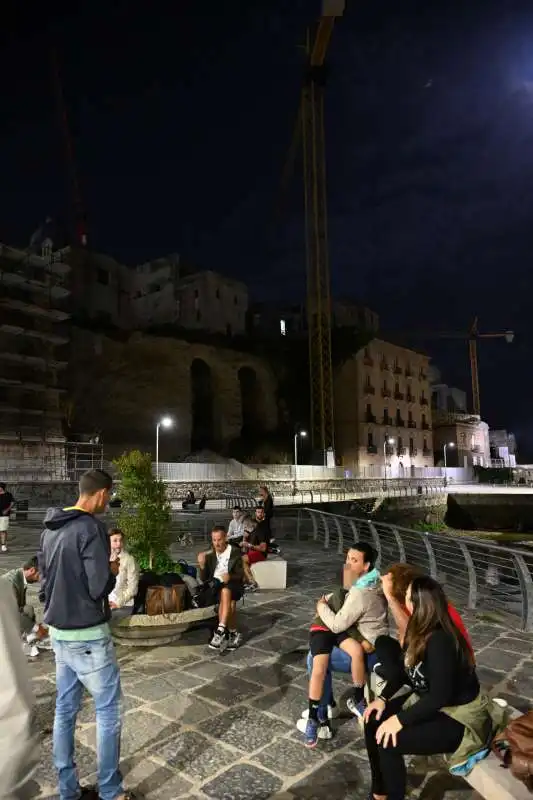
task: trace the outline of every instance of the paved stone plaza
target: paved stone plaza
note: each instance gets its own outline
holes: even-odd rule
[[[367,800],[370,775],[357,721],[345,715],[337,723],[336,737],[310,752],[302,744],[294,724],[307,704],[305,662],[309,624],[317,597],[339,580],[340,557],[313,545],[288,543],[283,549],[289,561],[289,588],[284,592],[266,592],[247,597],[239,619],[247,640],[240,650],[220,655],[207,649],[208,629],[189,632],[178,644],[150,649],[118,648],[125,702],[125,714],[122,747],[122,767],[128,788],[139,791],[148,800],[172,800],[176,798],[228,800],[322,800]],[[464,614],[477,652],[480,678],[485,686],[524,711],[533,706],[533,636],[508,631],[471,614]],[[57,798],[51,754],[51,734],[54,706],[54,674],[53,653],[43,653],[29,665],[37,702],[36,721],[41,737],[41,763],[35,778],[33,798]],[[462,780],[452,778],[444,770],[427,773],[428,763],[415,763],[411,770],[411,796],[425,799],[472,800],[478,797]],[[95,778],[95,717],[88,698],[79,714],[77,733],[77,762],[82,780],[90,782]],[[0,572],[18,566],[37,549],[38,531],[13,527],[14,536],[8,555],[0,555]],[[335,680],[338,699],[348,684],[343,678]]]

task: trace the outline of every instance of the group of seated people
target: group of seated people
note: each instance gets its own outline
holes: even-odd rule
[[[331,671],[351,672],[353,684],[347,706],[363,722],[372,778],[371,798],[375,800],[404,800],[406,789],[405,755],[446,755],[453,774],[466,775],[480,759],[488,754],[492,738],[504,725],[504,710],[482,693],[476,672],[475,656],[469,636],[458,612],[448,601],[440,584],[417,568],[406,564],[395,564],[382,576],[375,566],[376,554],[370,545],[361,542],[349,549],[343,571],[343,587],[319,599],[310,631],[309,674],[309,705],[297,724],[307,747],[316,747],[318,740],[332,738],[331,720],[336,711],[331,682]],[[364,699],[364,688],[370,669],[380,677],[382,686],[379,696],[367,705]],[[397,639],[389,636],[389,611],[397,627]]]

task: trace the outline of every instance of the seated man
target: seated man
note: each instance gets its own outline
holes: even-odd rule
[[[381,589],[380,576],[375,566],[376,552],[368,545],[360,542],[348,550],[343,582],[345,586],[318,601],[316,618],[311,626],[310,643],[312,662],[309,692],[309,711],[305,734],[306,746],[315,747],[317,743],[319,727],[329,726],[327,710],[321,707],[321,700],[330,659],[334,647],[339,647],[349,655],[354,689],[351,699],[361,719],[365,711],[364,690],[366,676],[365,655],[373,651],[375,639],[382,634],[388,632],[386,602]]]
[[[255,515],[255,524],[252,529],[244,539],[241,546],[243,551],[243,564],[247,591],[255,591],[258,587],[251,570],[251,566],[256,563],[266,560],[270,541],[270,528],[265,516],[265,510],[261,507],[257,507]]]
[[[198,560],[200,579],[205,582],[213,582],[213,602],[218,604],[218,625],[209,643],[210,649],[221,650],[224,645],[229,649],[235,649],[242,643],[242,635],[237,631],[236,622],[236,603],[243,597],[243,560],[240,548],[232,545],[228,541],[224,526],[215,526],[212,530],[211,537],[213,548],[206,552],[199,553]]]
[[[138,591],[139,581],[139,569],[133,556],[124,549],[124,535],[119,529],[115,528],[109,530],[110,552],[110,562],[118,562],[118,573],[115,586],[108,599],[113,619],[129,616],[133,613],[134,601]]]
[[[35,621],[35,611],[32,605],[26,605],[26,592],[28,584],[39,583],[40,579],[37,556],[34,556],[25,563],[22,568],[12,570],[4,574],[1,579],[10,583],[15,596],[19,611],[20,629],[21,633],[30,633],[34,627]]]
[[[244,516],[240,506],[235,505],[232,511],[232,518],[229,524],[228,533],[228,540],[233,544],[240,545],[243,539],[244,533]]]

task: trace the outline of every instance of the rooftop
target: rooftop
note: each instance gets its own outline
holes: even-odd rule
[[[311,751],[304,747],[294,724],[307,705],[305,662],[309,627],[317,597],[339,580],[340,557],[313,544],[281,542],[289,563],[289,588],[283,592],[260,592],[247,598],[243,609],[239,609],[240,625],[247,638],[242,648],[232,653],[214,654],[207,648],[207,629],[187,633],[178,644],[151,649],[118,648],[126,708],[122,744],[122,768],[128,788],[139,790],[149,800],[228,798],[235,800],[320,800],[367,800],[369,776],[365,750],[356,720],[346,715],[339,719],[335,738]],[[512,632],[469,612],[464,614],[476,651],[482,685],[525,711],[533,706],[533,636]],[[43,652],[29,667],[38,703],[37,713],[41,742],[41,764],[35,776],[34,798],[55,798],[56,783],[51,754],[51,734],[55,695],[53,655]],[[473,800],[476,796],[464,782],[415,759],[410,769],[411,796],[426,798]],[[95,716],[91,702],[85,697],[77,726],[77,763],[82,781],[92,779],[95,766]],[[1,560],[1,571],[19,566],[27,555],[36,552],[38,530],[29,528],[15,533],[14,548]],[[337,700],[349,685],[343,677],[335,679]],[[180,550],[180,556],[192,561],[193,551]]]

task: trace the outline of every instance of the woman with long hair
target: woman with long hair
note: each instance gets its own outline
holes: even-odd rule
[[[402,646],[398,651],[400,657],[394,680],[389,680],[381,696],[370,704],[365,713],[365,737],[372,775],[372,797],[376,800],[405,800],[406,772],[403,755],[453,754],[452,766],[468,769],[472,758],[480,757],[492,737],[493,727],[490,703],[481,693],[472,650],[450,616],[446,595],[437,581],[423,574],[414,579],[407,590],[405,602],[409,617]],[[411,688],[409,695],[391,699],[404,684]]]

